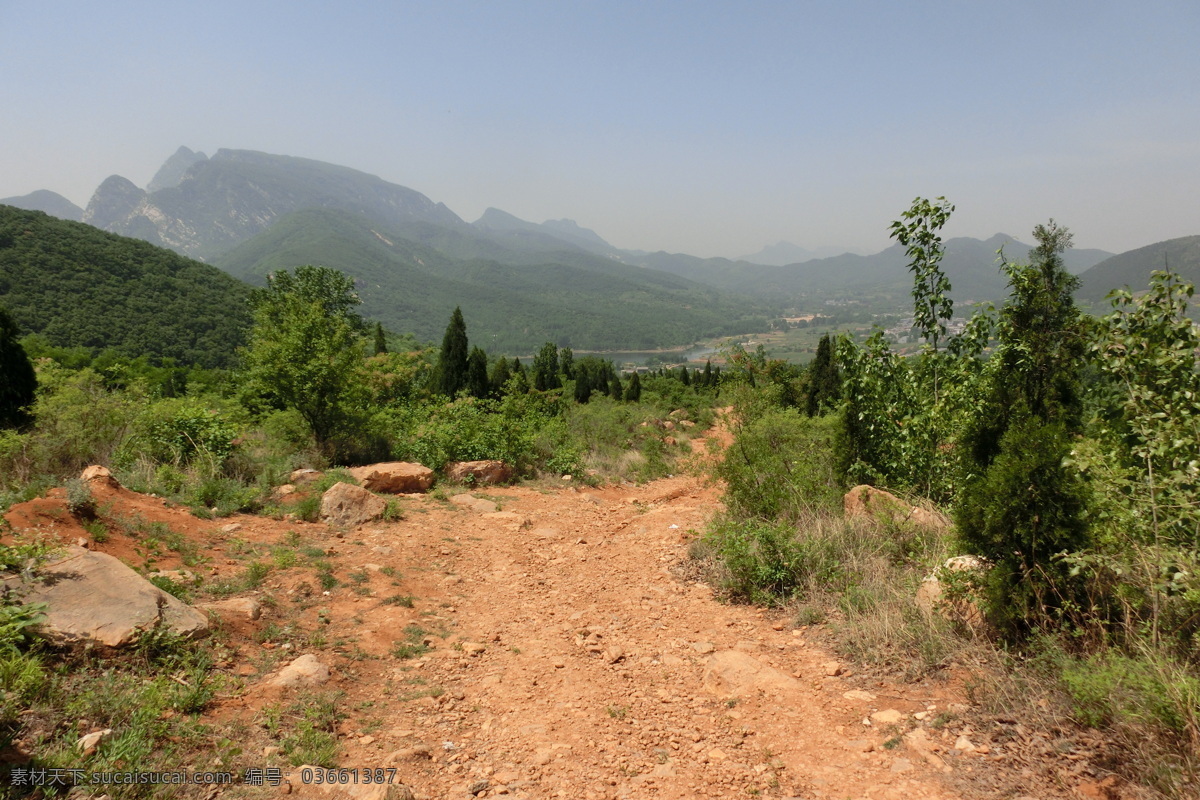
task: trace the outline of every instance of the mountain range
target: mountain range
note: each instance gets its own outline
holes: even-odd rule
[[[459,304],[484,341],[502,348],[526,348],[547,340],[581,349],[636,349],[683,344],[708,335],[752,332],[783,310],[811,308],[830,300],[870,296],[904,309],[912,286],[903,250],[898,244],[871,255],[816,253],[782,242],[739,260],[621,249],[569,219],[532,223],[493,207],[472,223],[419,192],[350,168],[307,159],[223,148],[210,157],[182,146],[166,161],[144,190],[117,174],[103,181],[84,210],[49,191],[3,201],[147,241],[207,262],[249,282],[262,283],[269,271],[314,262],[343,269],[358,281],[364,312],[395,329],[435,339],[453,307]],[[1030,247],[1005,234],[985,239],[948,239],[943,264],[958,303],[1003,299],[1008,291],[996,257],[1000,248],[1008,259],[1024,259]],[[1125,282],[1140,289],[1149,275],[1141,256],[1083,249],[1067,252],[1068,268],[1082,276],[1081,297],[1097,298]],[[1200,269],[1199,248],[1172,242],[1145,247],[1152,262],[1164,250],[1175,269]]]

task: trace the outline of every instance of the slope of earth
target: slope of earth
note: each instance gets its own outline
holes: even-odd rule
[[[447,499],[440,493],[404,497],[404,519],[343,532],[318,524],[246,516],[202,522],[153,498],[112,491],[97,500],[168,527],[203,548],[205,581],[229,581],[253,562],[276,564],[250,596],[263,608],[257,621],[230,613],[216,635],[229,681],[204,721],[232,730],[242,756],[224,766],[291,769],[291,795],[328,798],[286,762],[287,722],[318,695],[269,686],[268,677],[299,654],[311,654],[333,669],[329,682],[315,689],[338,703],[339,768],[389,769],[420,798],[514,797],[625,798],[765,797],[844,798],[1016,798],[1032,782],[1038,797],[1062,796],[1024,767],[1023,754],[951,719],[966,712],[961,690],[950,683],[898,686],[861,677],[835,663],[808,629],[792,627],[782,614],[717,602],[710,587],[686,576],[687,546],[719,504],[719,489],[697,477],[680,475],[636,487],[511,486]],[[35,528],[69,539],[85,534],[66,518],[59,491],[49,498],[14,507],[8,516],[15,529]],[[146,557],[144,534],[113,532],[97,549],[113,551],[140,567]],[[275,796],[280,788],[234,786],[223,797]],[[214,753],[199,752],[189,769],[212,769]],[[178,567],[177,557],[158,550],[154,567]],[[974,751],[955,748],[959,735],[973,739]]]

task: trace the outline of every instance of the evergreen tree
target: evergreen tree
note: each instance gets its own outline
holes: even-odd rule
[[[539,391],[545,391],[561,387],[561,381],[559,377],[558,347],[551,342],[546,342],[535,357],[533,367],[533,388]]]
[[[512,383],[513,391],[517,394],[528,394],[530,387],[527,372],[519,358],[514,358],[512,365],[512,378],[516,380]]]
[[[374,351],[376,355],[383,354],[388,352],[384,330],[381,323],[377,321],[374,336]]]
[[[506,357],[500,356],[493,368],[490,379],[491,396],[496,397],[501,397],[508,382],[512,374]]]
[[[709,358],[706,363],[702,376],[701,385],[706,388],[711,388],[714,384],[714,379],[711,361]]]
[[[686,365],[681,367],[680,376],[680,381],[686,386],[690,386],[692,382],[690,376],[689,371]]]
[[[586,371],[580,370],[577,374],[574,391],[574,398],[577,403],[584,404],[588,403],[592,392],[592,387]]]
[[[813,417],[834,405],[841,396],[841,382],[833,351],[832,337],[826,333],[819,342],[815,358],[809,369],[805,403],[807,416]]]
[[[614,374],[613,378],[609,383],[609,393],[613,400],[620,401],[623,399],[624,388],[621,383],[619,375]]]
[[[487,372],[487,357],[485,352],[477,346],[473,346],[468,358],[466,387],[471,396],[481,399],[488,397],[490,390],[490,385]]]
[[[630,378],[629,383],[626,389],[624,398],[626,402],[640,402],[641,390],[641,383],[639,375],[636,370]]]
[[[24,349],[18,339],[20,331],[5,309],[0,308],[0,429],[25,426],[30,421],[29,408],[34,401],[37,384],[35,371]]]
[[[1071,296],[1079,280],[1065,270],[1062,254],[1070,245],[1070,233],[1052,222],[1047,226],[1038,225],[1033,234],[1039,245],[1030,252],[1031,264],[1004,264],[1013,294],[1001,312],[996,367],[987,398],[962,440],[968,474],[956,510],[956,520],[964,542],[994,565],[988,576],[989,606],[996,623],[1009,637],[1020,637],[1033,628],[1054,624],[1079,600],[1078,586],[1056,554],[1081,550],[1089,542],[1084,518],[1085,488],[1077,472],[1063,465],[1082,427],[1080,367],[1085,350],[1083,319]]]
[[[609,391],[608,379],[603,369],[598,369],[590,380],[591,388],[599,394],[603,395],[607,395]]]
[[[568,347],[563,347],[559,352],[560,369],[564,378],[572,381],[575,377],[575,371],[573,353],[572,349]]]
[[[439,358],[437,387],[441,394],[453,398],[467,383],[468,341],[464,319],[460,308],[456,307],[445,332]]]

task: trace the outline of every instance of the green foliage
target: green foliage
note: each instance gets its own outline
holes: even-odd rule
[[[730,511],[743,517],[767,520],[794,521],[815,510],[836,508],[840,504],[842,492],[836,475],[833,444],[838,422],[831,418],[808,418],[793,408],[770,412],[736,428],[734,439],[716,473],[726,481],[726,504]]]
[[[23,427],[30,421],[29,408],[33,403],[37,386],[35,371],[24,349],[18,340],[19,330],[5,308],[0,307],[0,429]]]
[[[320,449],[330,455],[337,450],[334,439],[362,403],[363,342],[358,332],[358,318],[349,311],[359,301],[353,291],[353,281],[335,270],[323,267],[298,267],[294,274],[283,272],[270,275],[267,288],[254,291],[251,301],[255,321],[248,345],[242,352],[245,380],[280,407],[296,409],[307,422]]]
[[[635,372],[630,378],[629,383],[625,391],[624,398],[625,402],[630,403],[636,403],[640,401],[641,397],[641,381],[639,373]]]
[[[461,309],[456,306],[444,334],[438,361],[438,391],[448,397],[454,398],[460,390],[467,387],[468,375],[468,341],[464,319]]]

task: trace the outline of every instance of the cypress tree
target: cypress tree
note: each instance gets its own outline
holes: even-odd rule
[[[572,381],[575,377],[575,373],[573,353],[572,349],[568,347],[563,347],[559,352],[560,369],[564,378]]]
[[[388,352],[384,330],[381,323],[377,321],[374,337],[374,350],[376,355],[383,354]]]
[[[690,386],[692,382],[690,377],[689,370],[685,364],[681,369],[680,378],[681,382],[686,386]]]
[[[963,437],[968,473],[955,514],[964,542],[994,565],[988,574],[989,609],[997,626],[1011,638],[1019,638],[1031,629],[1059,623],[1064,612],[1084,601],[1077,581],[1056,554],[1083,550],[1089,543],[1084,519],[1085,487],[1077,471],[1063,465],[1082,427],[1081,366],[1085,348],[1083,319],[1071,296],[1079,280],[1066,271],[1061,253],[1070,245],[1070,233],[1050,222],[1049,226],[1038,226],[1033,233],[1039,244],[1030,252],[1031,264],[1004,264],[1013,293],[1000,314],[998,364],[986,399]]]
[[[533,387],[540,392],[561,387],[559,372],[558,349],[552,342],[546,342],[535,357],[533,368]]]
[[[592,392],[592,387],[586,372],[580,370],[577,374],[574,391],[574,398],[577,403],[584,404],[588,403]]]
[[[471,396],[481,399],[485,398],[489,395],[490,387],[487,372],[487,357],[485,352],[476,345],[471,350],[468,358],[466,387]]]
[[[37,384],[35,371],[19,339],[19,329],[6,310],[0,307],[0,429],[22,427],[31,421],[28,409],[34,401]]]
[[[596,371],[594,378],[590,379],[591,388],[600,394],[605,395],[609,394],[609,387],[607,378],[603,369]]]
[[[623,397],[624,388],[621,383],[619,375],[615,374],[609,384],[610,396],[617,401],[621,401]]]
[[[512,374],[517,380],[513,390],[518,394],[527,394],[529,390],[529,384],[527,372],[523,364],[522,365],[519,358],[514,358],[512,365]]]
[[[490,384],[491,392],[493,397],[499,397],[504,393],[505,387],[511,375],[508,361],[505,356],[500,356],[493,368],[490,379]]]
[[[439,374],[438,388],[442,395],[453,397],[467,384],[468,341],[464,319],[460,308],[456,307],[445,332],[439,358]]]
[[[706,363],[704,371],[702,375],[701,385],[707,388],[713,386],[713,372],[710,358]]]
[[[826,334],[820,340],[814,360],[810,366],[805,400],[807,416],[813,417],[837,401],[841,393],[841,380],[834,357],[831,335]]]
[[[624,398],[626,402],[640,402],[641,390],[641,381],[638,373],[634,372],[630,379],[628,386],[626,389]]]

